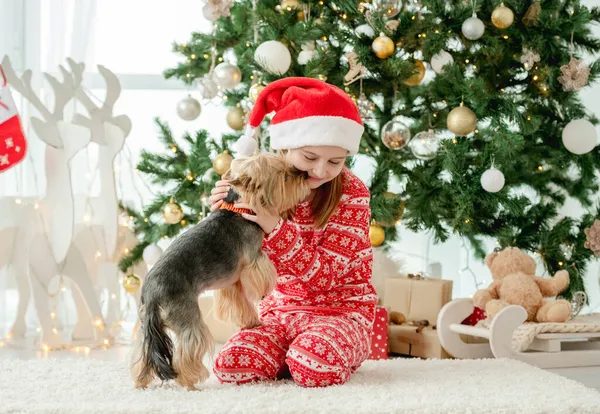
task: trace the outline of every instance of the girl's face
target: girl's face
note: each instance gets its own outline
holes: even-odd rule
[[[288,159],[291,164],[299,170],[308,172],[309,188],[315,189],[332,180],[340,174],[343,168],[348,152],[346,149],[334,146],[308,146],[289,150],[288,155]]]

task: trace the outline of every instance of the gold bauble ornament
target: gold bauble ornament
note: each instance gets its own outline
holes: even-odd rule
[[[405,84],[409,86],[415,86],[419,84],[423,79],[425,75],[426,69],[424,63],[420,60],[416,60],[415,62],[415,66],[418,71],[417,73],[413,72],[414,74],[404,81],[404,85]]]
[[[505,29],[512,25],[514,21],[514,14],[512,10],[502,3],[492,12],[491,19],[494,26],[501,29]]]
[[[164,207],[163,212],[163,216],[166,222],[170,224],[177,224],[182,220],[183,216],[183,212],[181,207],[179,204],[175,203],[173,199],[171,198],[170,202]]]
[[[384,242],[385,238],[385,233],[384,229],[380,226],[374,223],[370,225],[369,232],[369,238],[372,246],[375,247],[379,246]]]
[[[253,85],[252,85],[249,90],[249,96],[252,102],[255,103],[260,93],[265,87],[264,85],[257,83]]]
[[[385,59],[393,54],[395,49],[395,45],[393,41],[387,36],[383,32],[372,42],[372,49],[377,57],[381,59]]]
[[[134,274],[128,274],[123,280],[123,286],[126,291],[127,292],[131,294],[135,294],[139,289],[141,285],[141,281],[139,277]]]
[[[213,162],[213,167],[216,173],[220,175],[224,175],[230,168],[231,163],[233,158],[226,150],[224,152],[216,156]]]
[[[229,127],[237,131],[243,130],[245,125],[244,118],[245,114],[242,108],[236,106],[236,107],[231,108],[227,115],[226,120]]]
[[[458,136],[465,136],[471,133],[476,129],[477,119],[475,113],[470,109],[466,107],[461,103],[459,107],[455,108],[448,114],[447,121],[447,126],[449,130],[453,133]]]
[[[297,0],[282,0],[280,6],[281,4],[281,8],[282,12],[285,11],[289,12],[299,7],[300,2]]]

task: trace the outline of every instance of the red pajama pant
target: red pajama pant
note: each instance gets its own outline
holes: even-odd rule
[[[349,377],[368,357],[371,339],[369,330],[347,316],[324,316],[307,313],[288,313],[263,319],[261,326],[251,329],[242,330],[231,338],[217,356],[213,370],[220,382],[241,384],[261,380],[272,380],[282,377],[287,370],[297,384],[307,387],[319,387],[345,383]]]

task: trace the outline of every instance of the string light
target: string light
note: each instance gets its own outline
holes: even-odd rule
[[[44,352],[48,352],[50,349],[50,347],[48,345],[44,344],[43,344],[42,348]]]
[[[537,81],[539,79],[538,75],[535,75],[533,78],[534,81]]]
[[[203,57],[203,58],[208,59],[209,57],[209,55],[208,54],[204,54]]]
[[[129,248],[125,248],[124,251],[125,254],[128,254],[130,252]]]
[[[146,223],[150,220],[147,218],[148,217],[144,218],[144,222],[146,222]]]
[[[51,318],[54,319],[56,318],[56,315],[53,311],[51,314]]]
[[[558,265],[562,267],[563,266],[563,262],[561,261],[557,263],[559,264]]]
[[[196,55],[194,54],[192,54],[191,57],[191,59],[194,59],[192,60],[196,59]]]
[[[15,201],[15,203],[19,205],[22,204],[22,200],[20,198],[16,198]]]
[[[219,62],[223,62],[223,58],[221,57],[219,57],[218,60]]]
[[[540,165],[539,167],[538,165],[538,170],[541,171],[543,171],[543,167]]]
[[[469,224],[470,223],[470,219],[466,219],[464,222],[466,223],[464,224]]]

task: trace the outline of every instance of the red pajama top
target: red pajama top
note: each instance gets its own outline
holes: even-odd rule
[[[373,255],[368,233],[370,223],[369,190],[359,179],[348,170],[343,169],[343,195],[336,210],[325,227],[321,229],[314,229],[310,201],[298,204],[294,220],[281,220],[277,226],[264,240],[263,248],[277,269],[278,279],[274,291],[263,299],[259,306],[261,316],[265,317],[272,312],[306,312],[325,315],[343,314],[351,317],[369,329],[372,327],[378,297],[371,283]]]

